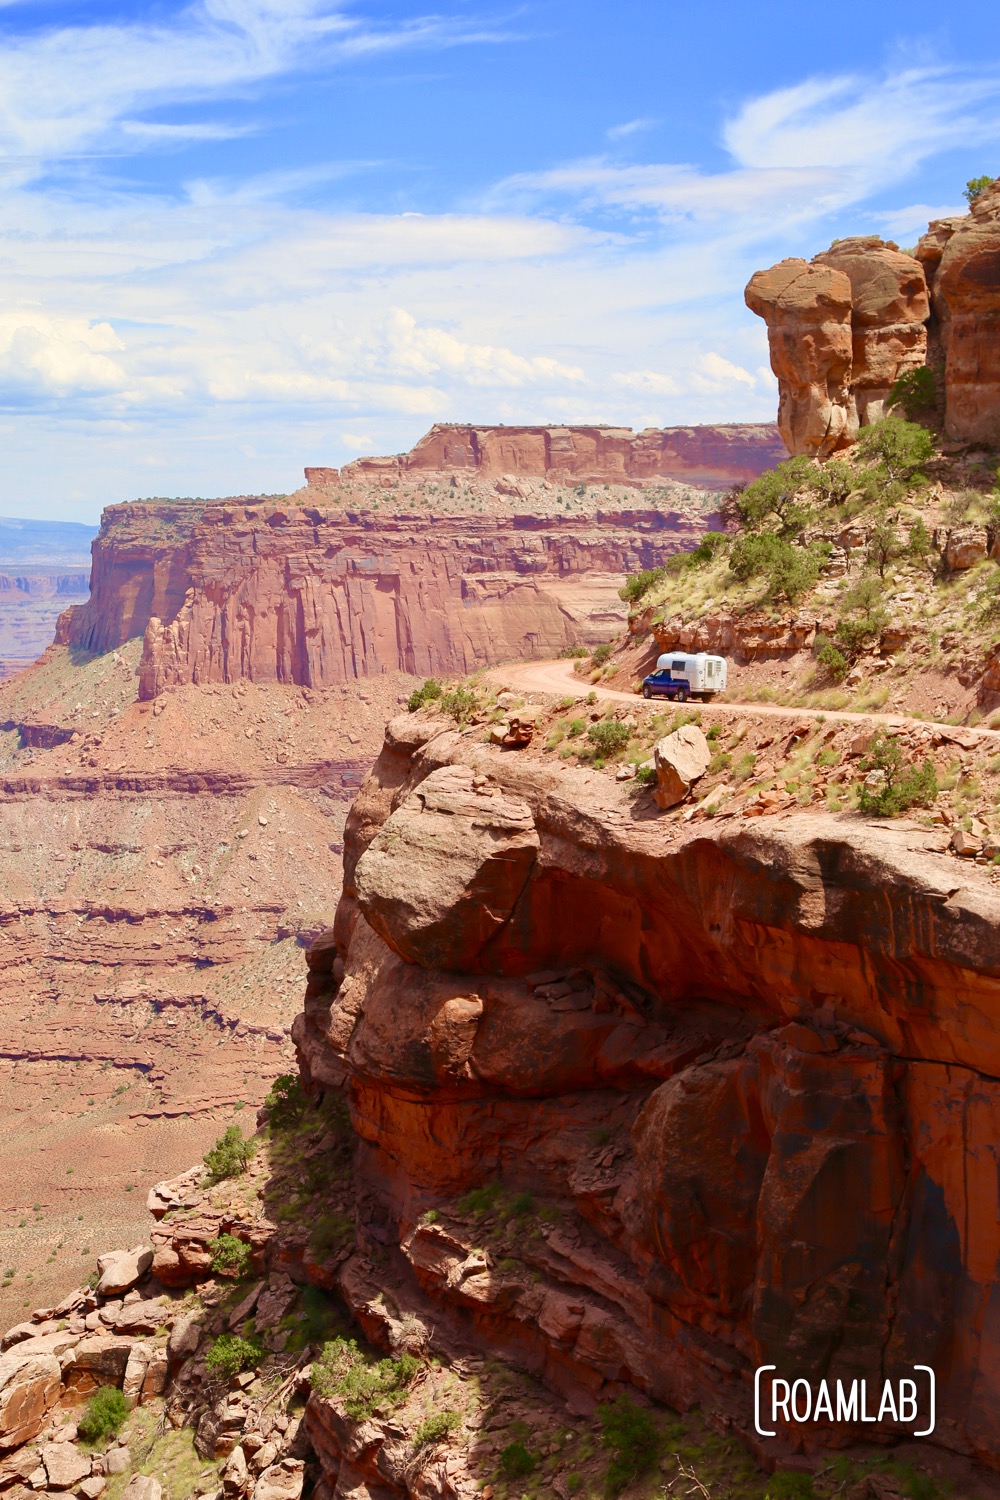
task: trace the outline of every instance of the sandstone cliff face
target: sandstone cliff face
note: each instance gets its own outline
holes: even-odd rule
[[[928,295],[922,264],[890,243],[857,237],[842,241],[810,262],[794,258],[754,275],[746,289],[747,306],[767,321],[772,368],[779,381],[779,428],[789,453],[823,457],[854,442],[860,424],[881,417],[885,399],[898,375],[925,362],[927,344]]]
[[[723,488],[735,481],[751,479],[782,457],[775,430],[767,424],[732,424],[713,427],[632,430],[594,426],[556,427],[476,427],[459,424],[436,424],[408,454],[387,458],[359,459],[340,470],[340,480],[424,473],[477,474],[487,479],[502,476],[541,477],[564,483],[639,483],[666,478],[711,488]],[[337,471],[311,470],[317,484],[329,483]]]
[[[746,289],[747,306],[767,321],[772,368],[779,381],[779,430],[790,453],[825,456],[853,442],[859,426],[880,418],[891,386],[899,376],[928,362],[940,373],[946,434],[959,441],[995,444],[1000,434],[1000,180],[973,202],[968,216],[932,222],[912,257],[890,242],[861,237],[842,240],[809,262],[792,258],[754,275]]]
[[[382,1206],[419,1285],[490,1347],[513,1350],[558,1389],[594,1396],[624,1379],[681,1408],[699,1400],[749,1432],[751,1373],[762,1362],[796,1377],[880,1381],[927,1362],[939,1373],[938,1443],[1000,1463],[1000,1347],[990,1310],[997,1299],[1000,1107],[1000,904],[987,879],[946,859],[940,834],[817,814],[697,827],[643,813],[606,777],[484,747],[478,734],[419,716],[392,721],[383,752],[348,818],[344,890],[333,933],[313,949],[306,1011],[293,1028],[304,1076],[317,1088],[345,1086],[362,1149],[357,1168],[363,1190]],[[523,1286],[471,1261],[428,1207],[450,1215],[459,1194],[492,1179],[553,1206]]]
[[[96,545],[91,601],[64,620],[63,635],[72,644],[103,653],[144,631],[140,696],[151,700],[165,687],[186,682],[272,681],[322,687],[397,669],[423,676],[466,672],[498,660],[549,654],[582,640],[605,639],[622,626],[624,607],[616,595],[623,573],[658,564],[697,536],[706,523],[700,517],[646,508],[572,518],[378,515],[326,515],[312,508],[211,506],[176,541],[150,544],[142,535],[142,507],[110,507]],[[119,523],[127,524],[130,534],[119,540]]]

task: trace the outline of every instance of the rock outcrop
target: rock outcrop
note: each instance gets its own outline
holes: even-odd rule
[[[461,424],[435,424],[422,440],[406,454],[382,458],[361,458],[338,470],[306,470],[309,485],[323,489],[332,483],[371,478],[378,480],[429,474],[521,478],[546,478],[556,483],[619,484],[646,485],[666,478],[716,490],[737,481],[751,479],[781,456],[774,429],[764,423],[642,430],[593,426],[510,426],[478,427]]]
[[[152,502],[106,508],[95,550],[89,603],[65,612],[57,639],[85,651],[105,652],[142,636],[141,696],[148,701],[175,684],[249,680],[323,687],[390,671],[453,675],[504,659],[556,654],[565,647],[607,639],[623,625],[626,613],[617,593],[624,573],[659,565],[706,529],[718,491],[760,473],[780,457],[780,440],[772,426],[654,430],[633,436],[628,429],[434,428],[412,453],[391,459],[363,460],[343,470],[307,470],[308,485],[287,501]]]
[[[789,452],[823,457],[854,442],[859,427],[884,415],[886,397],[897,377],[928,364],[939,376],[946,434],[958,441],[995,445],[1000,435],[1000,180],[974,200],[968,216],[932,222],[913,256],[873,236],[841,240],[809,262],[791,258],[753,276],[745,292],[748,307],[767,321],[772,368],[779,381],[779,430]]]
[[[810,262],[793,258],[754,275],[746,289],[746,304],[767,322],[772,368],[779,381],[779,429],[789,452],[824,457],[854,442],[860,425],[882,416],[886,396],[900,374],[924,364],[927,350],[928,295],[922,264],[893,245],[870,237],[842,240]]]
[[[1000,1465],[1000,1351],[989,1310],[997,1296],[1000,1108],[1000,902],[987,876],[957,864],[940,833],[822,814],[698,824],[632,812],[628,794],[607,777],[493,749],[475,732],[421,716],[392,723],[386,747],[348,819],[344,894],[333,934],[314,949],[306,1010],[293,1029],[305,1078],[319,1089],[344,1084],[361,1148],[356,1177],[426,1293],[488,1348],[513,1350],[557,1389],[590,1399],[624,1381],[682,1409],[700,1400],[736,1431],[750,1432],[752,1369],[765,1362],[810,1381],[895,1378],[929,1362],[938,1374],[938,1443]],[[532,1276],[507,1282],[461,1235],[462,1194],[489,1184],[547,1207],[536,1252],[520,1242]],[[457,821],[416,862],[414,841],[431,805]],[[851,1427],[819,1425],[805,1441],[845,1442]],[[443,947],[419,935],[442,930],[448,900],[457,912]],[[513,836],[516,858],[507,877],[494,872]],[[473,918],[477,889],[487,912]]]
[[[1000,436],[1000,180],[972,202],[969,216],[933,222],[916,249],[930,283],[935,319],[933,327],[943,361],[946,396],[946,428],[951,438],[995,446]]]

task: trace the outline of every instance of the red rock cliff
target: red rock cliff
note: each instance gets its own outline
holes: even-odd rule
[[[625,621],[617,591],[623,573],[656,564],[694,540],[707,524],[712,492],[768,466],[780,445],[772,427],[630,433],[597,429],[434,429],[406,460],[365,460],[340,477],[330,470],[309,471],[311,484],[285,503],[254,501],[109,506],[94,546],[91,600],[62,619],[60,640],[100,653],[143,633],[142,694],[147,700],[171,685],[188,682],[277,681],[320,687],[397,668],[420,675],[461,673],[503,659],[555,653],[566,646],[609,638]],[[560,441],[577,474],[609,474],[600,490],[561,492],[547,474]],[[390,465],[391,500],[369,469]],[[456,488],[465,461],[476,467],[473,484]],[[684,485],[663,477],[666,468],[687,474]],[[457,484],[441,492],[444,464]],[[490,477],[501,465],[514,475]]]
[[[358,459],[339,472],[343,480],[390,474],[473,473],[489,478],[503,475],[546,478],[563,483],[638,483],[670,478],[707,488],[724,488],[735,481],[751,479],[783,457],[777,434],[771,424],[734,424],[717,426],[642,430],[589,426],[555,427],[533,426],[476,427],[462,424],[437,424],[409,453],[388,458]]]
[[[515,1348],[556,1387],[597,1394],[628,1380],[676,1406],[696,1402],[750,1433],[752,1370],[761,1363],[812,1381],[897,1378],[922,1362],[938,1372],[937,1442],[1000,1464],[1000,1333],[991,1311],[1000,1296],[1000,902],[986,875],[955,868],[936,832],[819,814],[690,828],[640,813],[608,778],[484,747],[479,734],[420,716],[392,721],[382,755],[348,816],[344,894],[333,934],[314,949],[306,1011],[293,1028],[305,1077],[317,1087],[345,1085],[361,1147],[359,1179],[390,1216],[415,1278],[489,1347]],[[521,1282],[479,1265],[451,1227],[461,1193],[493,1178],[554,1208]],[[847,1441],[845,1428],[812,1439]]]

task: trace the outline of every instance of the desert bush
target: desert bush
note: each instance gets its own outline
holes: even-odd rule
[[[602,1444],[612,1455],[607,1477],[608,1489],[615,1495],[637,1477],[650,1471],[658,1459],[659,1435],[650,1413],[623,1394],[612,1402],[599,1406],[598,1411]]]
[[[537,1465],[537,1457],[527,1449],[523,1442],[516,1441],[503,1448],[500,1457],[500,1466],[505,1476],[510,1479],[523,1478],[533,1472]]]
[[[765,576],[767,595],[773,599],[784,596],[792,603],[817,583],[823,564],[829,555],[830,548],[828,543],[814,543],[806,547],[797,546],[771,532],[745,534],[736,539],[731,548],[729,566],[735,577],[743,583],[756,576]]]
[[[900,407],[908,420],[935,408],[937,400],[937,385],[932,371],[925,365],[903,373],[895,381],[886,400],[886,408]]]
[[[968,179],[963,195],[970,206],[992,186],[995,179],[986,174],[969,180]]]
[[[933,441],[929,432],[924,427],[891,415],[860,430],[856,450],[859,458],[865,462],[880,465],[890,482],[910,479],[930,457],[933,451]]]
[[[664,575],[664,569],[659,568],[645,569],[627,579],[625,584],[619,591],[619,597],[624,601],[631,604],[638,603],[642,598]]]
[[[844,655],[832,641],[824,637],[817,637],[816,646],[816,655],[818,663],[822,666],[834,681],[842,681],[848,670],[849,663]]]
[[[276,1078],[264,1101],[271,1127],[277,1129],[292,1127],[298,1123],[306,1107],[307,1099],[297,1076],[286,1073]]]
[[[918,518],[910,527],[905,551],[907,556],[920,567],[929,568],[931,572],[935,571],[938,561],[938,552],[934,545],[931,535],[922,519]]]
[[[356,1421],[364,1420],[371,1415],[379,1404],[398,1405],[405,1397],[406,1390],[420,1368],[420,1361],[413,1356],[404,1353],[399,1359],[385,1359],[369,1362],[354,1340],[337,1338],[324,1345],[322,1352],[313,1366],[312,1383],[320,1395],[341,1397],[348,1414]]]
[[[587,736],[595,748],[596,754],[605,760],[625,750],[631,736],[631,729],[629,725],[615,720],[602,720],[588,727]]]
[[[419,1449],[434,1443],[440,1442],[461,1426],[462,1418],[460,1413],[450,1408],[446,1408],[429,1417],[418,1427],[414,1436],[415,1447]]]
[[[440,695],[439,704],[441,710],[460,723],[465,723],[469,718],[479,707],[478,697],[475,692],[460,685]]]
[[[717,553],[729,540],[728,536],[723,532],[710,531],[703,534],[699,543],[687,556],[691,566],[703,565],[711,562]]]
[[[264,1359],[266,1351],[259,1339],[244,1337],[230,1333],[224,1333],[214,1340],[207,1353],[205,1363],[210,1376],[221,1379],[230,1379],[245,1369],[256,1368]]]
[[[843,597],[842,612],[836,626],[836,643],[849,658],[853,658],[867,645],[879,636],[889,622],[889,616],[883,604],[884,592],[881,582],[872,572],[862,575]]]
[[[559,659],[581,659],[586,657],[590,654],[585,647],[577,645],[576,646],[564,647],[559,653]],[[624,590],[619,591],[620,597],[625,597]]]
[[[600,666],[605,664],[610,657],[614,648],[612,642],[606,642],[600,644],[593,649],[591,653],[591,661],[594,666]]]
[[[412,692],[408,701],[408,712],[415,712],[426,704],[440,698],[443,690],[440,683],[434,679],[426,679],[422,686]]]
[[[211,1182],[217,1182],[240,1175],[245,1171],[256,1151],[256,1142],[251,1138],[244,1139],[238,1126],[232,1124],[206,1153],[203,1160]]]
[[[882,816],[895,816],[913,806],[927,806],[935,799],[939,789],[936,774],[932,763],[926,759],[918,766],[906,765],[898,738],[881,730],[875,735],[866,757],[861,761],[859,769],[866,774],[875,771],[881,772],[884,779],[878,788],[870,790],[862,785],[859,797],[859,808],[863,813]]]
[[[239,1280],[249,1274],[251,1263],[251,1251],[249,1245],[230,1233],[222,1233],[210,1242],[208,1247],[211,1253],[211,1268],[216,1273]]]
[[[802,455],[785,461],[754,479],[736,499],[735,506],[740,520],[747,530],[776,532],[784,540],[799,533],[809,519],[810,509],[802,500],[803,493],[812,490],[816,486],[817,471],[811,460]]]
[[[102,1386],[90,1397],[83,1415],[78,1422],[78,1435],[84,1442],[98,1444],[117,1436],[128,1415],[128,1408],[122,1391],[116,1387]]]

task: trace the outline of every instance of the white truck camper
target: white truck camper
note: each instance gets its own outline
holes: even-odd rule
[[[686,681],[691,694],[708,695],[725,691],[727,683],[727,664],[724,658],[706,653],[688,654],[680,652],[662,654],[657,660],[656,671],[668,673],[673,681]]]

